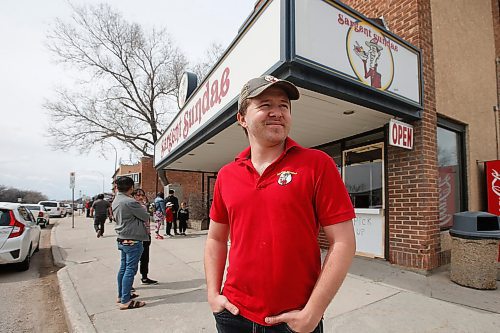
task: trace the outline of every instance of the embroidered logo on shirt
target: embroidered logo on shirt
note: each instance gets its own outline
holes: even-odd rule
[[[289,184],[292,180],[292,175],[298,174],[296,172],[288,171],[283,171],[277,174],[278,177],[279,175],[278,181],[277,179],[278,184],[283,186]]]

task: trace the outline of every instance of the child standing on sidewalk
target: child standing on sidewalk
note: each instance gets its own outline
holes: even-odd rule
[[[163,239],[163,236],[160,235],[160,230],[162,223],[165,219],[165,205],[164,196],[163,192],[159,192],[156,197],[154,201],[154,210],[153,217],[156,224],[155,233],[156,234],[155,238],[158,239]]]
[[[186,206],[186,202],[182,202],[181,205],[179,212],[177,217],[179,221],[179,226],[180,234],[186,236],[187,222],[189,219],[189,211]]]
[[[171,230],[174,218],[173,213],[173,203],[169,202],[166,205],[165,222],[166,220],[166,235],[172,237]]]

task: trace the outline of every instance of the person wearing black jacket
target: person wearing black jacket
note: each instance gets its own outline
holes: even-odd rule
[[[189,221],[189,211],[186,206],[186,202],[182,202],[180,208],[178,212],[177,217],[179,221],[179,232],[180,234],[185,236],[186,235],[187,223],[188,219]]]
[[[177,214],[179,210],[179,203],[178,198],[174,196],[175,191],[171,189],[170,191],[169,189],[169,195],[165,200],[165,204],[169,203],[169,202],[173,204],[172,210],[173,216],[173,223],[174,235],[180,235],[177,231]]]

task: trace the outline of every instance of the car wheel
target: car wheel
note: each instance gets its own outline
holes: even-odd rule
[[[18,271],[25,271],[29,269],[31,260],[31,246],[25,259],[25,260],[18,264],[17,264],[18,266],[17,267]]]

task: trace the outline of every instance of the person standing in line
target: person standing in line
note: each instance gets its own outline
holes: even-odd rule
[[[217,176],[210,215],[211,221],[205,247],[204,257],[208,302],[214,315],[218,332],[323,332],[322,315],[340,287],[351,264],[355,251],[355,240],[352,220],[355,216],[350,199],[332,158],[323,152],[302,147],[288,137],[291,126],[291,100],[297,100],[301,94],[292,83],[268,75],[250,80],[243,87],[239,97],[237,118],[251,145],[238,155],[234,161],[222,167]],[[323,266],[317,237],[321,226],[330,245]],[[222,286],[228,251],[230,263],[223,288]],[[230,251],[226,248],[229,235],[231,243]]]
[[[90,208],[90,215],[94,217],[94,228],[96,232],[98,239],[104,234],[104,228],[105,222],[108,216],[112,216],[111,205],[108,201],[104,200],[104,194],[99,194],[94,202]]]
[[[178,198],[174,195],[175,191],[171,189],[170,191],[169,189],[169,195],[165,200],[166,203],[172,203],[173,207],[172,206],[173,220],[174,235],[178,235],[179,233],[177,232],[178,228],[177,221],[177,213],[179,209],[179,203]]]
[[[174,218],[173,209],[173,204],[170,202],[169,201],[166,205],[165,219],[166,225],[166,232],[165,236],[173,237],[173,235],[171,233],[172,226]]]
[[[90,216],[91,201],[89,199],[87,202],[86,200],[85,207],[86,217],[89,218]]]
[[[187,224],[188,219],[189,221],[189,211],[186,206],[186,202],[182,202],[180,208],[178,212],[177,217],[179,221],[179,230],[180,234],[186,236]]]
[[[120,302],[119,310],[133,309],[143,307],[146,303],[142,301],[131,300],[131,290],[133,283],[134,277],[137,273],[139,260],[143,251],[143,246],[142,242],[149,240],[145,224],[149,219],[149,214],[131,195],[133,191],[134,182],[132,178],[123,175],[116,180],[116,184],[118,192],[113,200],[112,207],[113,214],[116,225],[115,230],[117,234],[117,240],[118,248],[121,254],[121,264],[117,275],[118,289],[118,298]]]
[[[156,284],[159,282],[148,277],[149,269],[150,248],[151,242],[151,232],[150,221],[149,217],[145,224],[149,240],[147,241],[143,241],[143,250],[142,254],[140,258],[140,262],[139,271],[141,275],[141,280],[142,284],[147,285],[151,285]],[[148,207],[147,198],[145,192],[140,188],[133,190],[132,195],[137,202],[139,202],[146,212]]]
[[[153,218],[155,222],[156,226],[155,231],[156,236],[154,237],[157,239],[163,239],[163,236],[160,235],[160,229],[165,220],[166,206],[165,208],[164,193],[162,192],[158,192],[154,201],[154,209]]]

